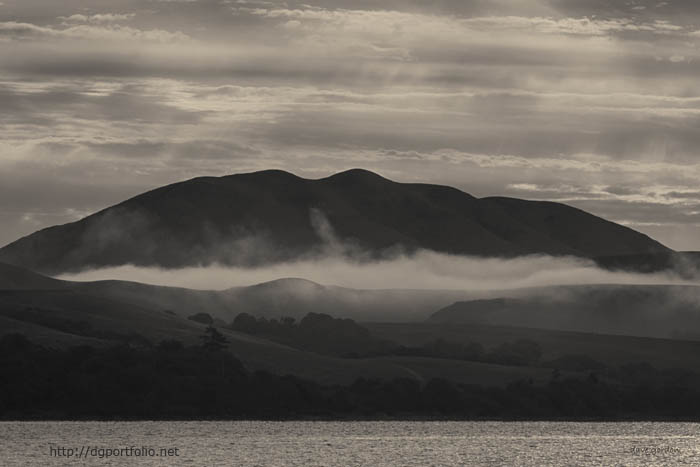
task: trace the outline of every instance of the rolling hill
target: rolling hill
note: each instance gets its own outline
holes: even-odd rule
[[[267,264],[334,252],[368,258],[419,249],[455,254],[495,257],[509,257],[531,254],[569,255],[589,258],[672,253],[669,249],[641,233],[562,204],[496,197],[479,199],[454,188],[436,185],[394,182],[368,171],[355,169],[317,180],[304,179],[286,172],[273,170],[220,177],[202,177],[155,189],[73,223],[47,228],[11,243],[0,250],[0,261],[53,275],[61,273],[126,264],[167,268],[216,264],[247,266]]]
[[[0,263],[0,290],[21,290],[44,289],[58,289],[67,286],[70,282],[55,279],[36,273],[25,268],[15,266],[3,263]]]
[[[303,315],[312,310],[348,316],[370,316],[373,311],[386,318],[392,313],[398,314],[411,303],[425,306],[421,317],[443,293],[435,290],[425,294],[409,291],[361,291],[323,286],[306,281],[290,279],[222,291],[200,291],[118,281],[78,282],[55,280],[22,268],[0,264],[0,338],[11,333],[20,333],[35,343],[48,348],[59,349],[82,345],[105,347],[127,343],[131,346],[149,346],[165,340],[175,339],[187,345],[198,344],[206,326],[185,318],[190,314],[203,311],[229,322],[240,311],[273,317]],[[261,338],[219,327],[229,341],[228,349],[251,370],[263,370],[280,375],[291,374],[325,384],[348,384],[359,378],[383,379],[410,378],[425,381],[439,372],[419,358],[407,357],[351,359],[331,357],[293,348]],[[545,381],[549,370],[530,368],[513,368],[474,362],[435,361],[444,368],[459,367],[457,380],[465,382],[477,379],[496,385],[503,385],[524,375],[536,377],[538,381]],[[457,295],[448,293],[440,301],[449,300]],[[283,304],[288,302],[295,304],[291,309]]]
[[[508,290],[474,291],[444,290],[404,290],[400,289],[368,290],[321,285],[307,280],[287,278],[250,286],[218,290],[196,290],[113,280],[89,282],[76,282],[53,279],[26,269],[0,263],[0,292],[17,294],[22,291],[39,296],[60,292],[78,297],[89,297],[112,301],[138,308],[170,313],[183,318],[199,313],[207,313],[221,322],[229,323],[240,313],[269,318],[291,317],[299,319],[311,311],[363,322],[422,322],[454,324],[461,323],[514,326],[612,334],[672,338],[700,339],[700,287],[688,285],[618,285],[610,284],[538,287]]]
[[[566,286],[526,289],[499,294],[475,300],[459,301],[434,313],[429,319],[429,323],[501,325],[597,333],[666,338],[700,339],[700,286],[648,285],[589,285],[585,286]]]
[[[424,322],[425,323],[370,323],[364,324],[374,336],[409,346],[418,346],[437,339],[442,339],[452,342],[476,342],[487,348],[492,348],[504,342],[510,342],[522,339],[530,340],[539,344],[542,350],[542,361],[552,360],[569,355],[584,355],[608,365],[620,365],[632,363],[646,362],[658,368],[685,368],[695,372],[700,365],[700,343],[696,340],[684,340],[599,334],[497,325]]]
[[[204,311],[228,322],[240,311],[266,317],[299,316],[312,311],[370,321],[363,323],[375,337],[413,346],[440,338],[455,342],[478,342],[489,348],[520,339],[530,339],[541,346],[546,360],[580,353],[602,361],[621,364],[645,361],[661,368],[695,368],[700,335],[696,334],[699,312],[690,305],[700,294],[697,287],[597,286],[512,290],[507,298],[499,298],[501,291],[477,300],[460,291],[367,291],[328,287],[295,278],[221,291],[200,291],[118,281],[78,282],[55,280],[21,268],[0,264],[0,335],[18,332],[44,347],[65,348],[77,345],[108,346],[125,342],[133,346],[148,346],[172,338],[189,345],[198,344],[206,326],[187,319],[188,315]],[[502,365],[492,363],[417,356],[384,356],[348,359],[321,355],[219,327],[230,342],[227,347],[251,370],[265,370],[279,375],[290,374],[326,384],[347,384],[361,377],[387,379],[405,377],[424,382],[436,376],[462,382],[503,386],[516,379],[531,378],[537,383],[547,383],[552,368]],[[603,334],[609,332],[620,334],[660,335],[676,329],[675,339],[657,339]],[[560,332],[562,317],[590,332]],[[547,300],[559,303],[560,307],[541,308]],[[426,322],[429,313],[444,307]],[[509,309],[510,304],[518,304],[519,308]]]
[[[147,309],[171,312],[181,317],[185,317],[202,312],[229,323],[237,314],[245,312],[253,315],[274,318],[285,316],[300,318],[310,312],[325,313],[362,321],[391,321],[402,322],[426,319],[433,312],[456,301],[472,298],[472,294],[464,291],[444,290],[364,290],[322,285],[302,279],[287,278],[245,287],[236,287],[224,290],[195,290],[183,288],[151,285],[135,282],[112,280],[88,282],[77,282],[53,279],[26,269],[0,263],[0,292],[32,291],[36,295],[59,291],[111,300]]]

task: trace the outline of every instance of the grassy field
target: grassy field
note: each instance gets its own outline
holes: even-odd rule
[[[54,349],[77,345],[107,346],[115,344],[119,340],[111,334],[128,335],[137,334],[154,344],[166,339],[177,339],[188,345],[200,343],[200,336],[204,334],[205,326],[182,317],[114,300],[67,290],[0,291],[0,335],[15,332],[21,333],[37,343]],[[393,357],[352,359],[336,358],[298,350],[264,339],[220,328],[221,332],[229,339],[229,350],[251,370],[264,370],[281,375],[290,374],[327,384],[343,384],[350,383],[361,377],[373,379],[414,378],[424,382],[436,376],[462,382],[501,385],[528,376],[538,381],[548,377],[550,370],[503,366],[454,360],[413,357]],[[80,332],[70,329],[81,324]]]
[[[57,348],[86,344],[95,346],[114,345],[118,340],[112,334],[127,335],[137,334],[154,344],[166,339],[177,339],[188,345],[198,345],[206,327],[202,324],[163,312],[113,300],[66,290],[39,291],[35,290],[13,291],[0,291],[0,335],[17,332],[46,347]],[[266,370],[280,375],[291,374],[323,383],[349,383],[360,377],[380,379],[384,378],[407,377],[421,378],[401,364],[387,360],[375,359],[343,359],[324,356],[298,350],[263,339],[232,331],[220,329],[230,341],[229,350],[251,370]],[[65,329],[79,326],[81,332]]]
[[[534,384],[543,384],[550,380],[552,375],[552,369],[521,366],[509,366],[486,363],[435,358],[415,357],[400,357],[382,357],[374,360],[389,363],[402,367],[422,382],[425,382],[433,378],[441,378],[465,384],[477,384],[485,386],[504,386],[516,380],[531,379]]]
[[[439,338],[456,342],[478,342],[488,349],[503,343],[520,339],[527,339],[538,343],[542,347],[544,361],[566,355],[586,355],[606,364],[617,365],[634,362],[647,362],[658,368],[686,368],[694,371],[700,368],[700,342],[692,341],[595,334],[500,326],[461,324],[394,323],[363,323],[376,337],[388,339],[407,346],[416,346]]]
[[[186,319],[187,313],[172,314],[165,310],[171,305],[185,303],[188,310],[196,311],[207,308],[214,292],[152,287],[139,284],[106,282],[77,285],[54,280],[22,270],[7,268],[7,288],[22,286],[14,290],[0,290],[0,336],[12,332],[22,333],[37,343],[50,348],[59,348],[84,344],[96,346],[115,345],[123,337],[138,335],[152,344],[168,339],[176,339],[187,345],[198,344],[206,326]],[[542,346],[542,362],[566,355],[585,355],[609,365],[617,365],[634,362],[648,362],[658,368],[686,368],[694,371],[700,367],[700,341],[635,337],[489,325],[417,322],[413,323],[364,323],[374,336],[408,346],[417,346],[439,338],[457,342],[478,342],[488,350],[504,343],[526,338]],[[250,370],[265,370],[279,375],[292,374],[322,383],[335,384],[349,383],[360,377],[379,379],[407,377],[423,381],[439,377],[461,382],[491,385],[503,385],[515,380],[532,378],[536,382],[546,382],[551,376],[551,369],[501,365],[445,359],[402,356],[356,359],[336,358],[299,350],[260,338],[219,328],[230,341],[229,348]],[[383,301],[387,293],[383,293],[369,301]],[[225,309],[231,303],[215,301]],[[371,312],[372,306],[362,307]]]

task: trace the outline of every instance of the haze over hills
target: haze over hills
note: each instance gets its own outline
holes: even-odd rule
[[[64,348],[77,345],[104,347],[127,343],[133,346],[156,344],[162,340],[174,339],[189,345],[197,345],[206,326],[188,319],[187,315],[199,312],[209,312],[229,323],[238,312],[253,310],[245,307],[245,301],[236,299],[239,289],[224,291],[197,291],[117,281],[103,281],[92,283],[81,283],[51,279],[24,269],[0,263],[0,338],[9,333],[20,333],[34,342],[49,348]],[[349,383],[360,377],[371,378],[421,377],[400,363],[379,361],[334,358],[303,351],[220,327],[229,342],[227,347],[252,370],[265,370],[280,375],[291,374],[325,383]],[[295,291],[288,289],[298,281],[283,281],[281,285],[292,297]],[[266,293],[278,288],[276,284],[263,284],[259,287]],[[307,312],[315,309],[313,301],[309,299]],[[265,304],[259,299],[252,306],[258,307]],[[256,296],[254,289],[248,295]]]
[[[11,243],[0,250],[0,261],[51,274],[57,274],[126,264],[166,268],[219,264],[224,265],[255,266],[320,255],[329,251],[365,259],[422,249],[445,253],[489,257],[510,257],[533,254],[566,255],[588,258],[673,254],[671,250],[643,234],[563,204],[496,197],[479,199],[454,188],[436,185],[394,182],[368,171],[355,169],[317,180],[304,179],[282,171],[273,170],[220,177],[197,178],[150,191],[73,223],[47,228]]]
[[[295,279],[280,280],[256,286],[219,291],[198,291],[118,281],[81,283],[51,279],[17,267],[0,264],[0,339],[7,334],[18,333],[49,349],[60,349],[80,345],[102,348],[127,344],[132,347],[149,347],[160,342],[174,339],[188,345],[198,344],[206,326],[186,318],[190,313],[207,312],[229,323],[236,314],[244,311],[276,318],[314,311],[353,316],[352,311],[381,314],[388,306],[400,311],[427,292],[397,291],[365,291],[344,290]],[[227,348],[251,370],[264,370],[279,375],[291,374],[325,384],[349,384],[360,378],[381,379],[408,378],[425,381],[438,372],[432,364],[427,367],[421,358],[408,357],[382,358],[339,358],[301,350],[219,326],[220,331],[228,339]],[[446,361],[441,364],[455,373],[457,382],[477,380],[490,384],[504,385],[516,378],[534,377],[539,381],[545,381],[550,371],[540,368],[509,367],[473,362]],[[441,291],[431,291],[423,301],[439,298]],[[354,309],[348,300],[355,301]],[[449,293],[441,300],[449,300]],[[398,298],[394,303],[387,298]]]
[[[199,343],[205,325],[186,318],[207,312],[230,341],[227,347],[251,369],[264,369],[277,374],[290,373],[321,382],[349,382],[361,377],[426,379],[447,376],[458,381],[503,384],[527,376],[546,382],[549,369],[406,354],[336,358],[225,328],[242,312],[269,320],[320,313],[365,323],[393,323],[397,343],[406,335],[418,333],[429,343],[457,325],[485,329],[489,349],[508,344],[517,336],[537,335],[543,342],[551,342],[550,358],[563,357],[566,338],[561,330],[584,332],[581,349],[594,348],[601,340],[596,334],[612,334],[602,340],[626,350],[624,361],[635,361],[654,340],[636,341],[611,335],[675,338],[662,344],[670,356],[677,349],[696,348],[680,339],[700,340],[700,287],[613,285],[531,287],[513,290],[473,287],[469,290],[405,289],[366,290],[326,285],[280,274],[277,280],[221,290],[195,290],[115,280],[80,282],[54,279],[45,275],[124,265],[172,269],[195,266],[257,266],[301,259],[327,266],[316,258],[339,258],[355,264],[406,253],[468,255],[479,258],[473,268],[480,277],[486,275],[486,257],[507,258],[535,254],[592,259],[600,263],[646,271],[675,267],[676,253],[642,234],[563,204],[500,198],[477,198],[453,188],[433,185],[396,183],[364,170],[353,170],[318,180],[307,180],[279,171],[194,179],[150,191],[74,223],[44,229],[0,249],[0,277],[0,336],[16,331],[49,348],[81,344],[104,346],[120,343],[149,346],[172,338],[189,345]],[[496,268],[497,287],[509,288],[502,265]],[[545,277],[544,284],[561,284],[560,278]],[[456,269],[453,263],[442,263],[438,269]],[[512,268],[517,261],[493,260]],[[406,276],[417,275],[413,268],[404,266]],[[513,273],[519,275],[534,268],[530,265]],[[548,273],[564,275],[569,268]]]
[[[465,291],[447,290],[364,290],[322,285],[303,279],[286,278],[244,287],[235,287],[223,290],[194,290],[185,288],[161,286],[125,281],[109,280],[82,282],[53,279],[23,268],[0,263],[0,294],[27,291],[26,297],[47,295],[54,296],[54,292],[72,293],[78,303],[84,296],[97,297],[160,312],[167,310],[183,317],[202,312],[229,323],[238,314],[243,312],[268,318],[293,317],[298,319],[310,312],[327,313],[337,316],[363,321],[388,321],[405,322],[425,319],[433,312],[456,301],[472,298],[473,294]]]
[[[131,346],[150,346],[171,338],[192,346],[199,342],[206,325],[186,319],[191,314],[205,312],[214,315],[219,328],[229,341],[228,348],[251,370],[266,370],[279,375],[292,374],[323,383],[346,384],[358,378],[411,378],[423,382],[435,376],[472,384],[506,385],[516,379],[531,378],[542,385],[550,379],[551,368],[519,366],[431,357],[402,355],[359,358],[337,358],[294,348],[259,337],[226,329],[223,322],[230,323],[238,313],[245,312],[270,319],[316,312],[375,323],[364,323],[377,337],[408,345],[422,345],[445,337],[451,342],[478,342],[490,349],[523,338],[541,343],[547,360],[584,352],[599,357],[613,350],[619,363],[649,360],[663,368],[695,368],[698,342],[600,335],[603,331],[654,337],[671,326],[689,331],[699,328],[700,307],[690,306],[693,298],[700,298],[699,287],[684,288],[686,309],[674,308],[680,288],[672,286],[649,287],[623,286],[551,287],[510,291],[506,301],[532,303],[532,307],[518,309],[524,313],[519,321],[486,307],[480,320],[441,319],[442,311],[426,322],[429,313],[455,301],[461,301],[445,310],[458,309],[471,294],[465,292],[437,290],[357,290],[326,286],[299,279],[285,279],[262,284],[219,291],[202,291],[118,281],[75,282],[52,279],[18,267],[0,264],[0,337],[17,332],[48,348],[64,348],[77,345],[107,347],[126,342]],[[599,334],[561,333],[560,321],[546,322],[554,312],[562,312],[564,317],[575,317],[568,329],[591,330]],[[560,308],[550,307],[533,314],[534,307],[545,302],[545,295],[552,302],[561,304]],[[491,291],[480,299],[498,302],[502,292]],[[617,329],[597,327],[606,320],[620,325]],[[679,363],[674,359],[681,353],[691,356]],[[664,310],[668,310],[669,325],[664,325]],[[677,338],[699,338],[688,334],[673,336]]]
[[[662,285],[608,284],[534,287],[504,290],[419,290],[401,289],[367,290],[323,285],[303,279],[287,278],[244,287],[235,287],[223,290],[196,290],[113,280],[78,282],[54,279],[17,267],[0,263],[0,315],[9,311],[15,313],[38,304],[47,309],[55,309],[55,304],[61,304],[68,314],[77,313],[71,320],[79,321],[80,310],[91,310],[97,319],[103,313],[121,313],[113,329],[131,328],[140,330],[139,318],[132,322],[126,319],[141,316],[128,310],[147,310],[150,316],[176,316],[182,319],[198,313],[208,313],[220,324],[229,323],[240,313],[271,319],[292,317],[298,320],[310,312],[322,313],[367,323],[372,322],[499,325],[607,334],[700,340],[700,285]],[[156,333],[161,337],[170,331]],[[12,314],[16,320],[22,315]]]

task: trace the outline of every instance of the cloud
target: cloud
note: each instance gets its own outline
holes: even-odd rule
[[[72,218],[67,213],[105,207],[100,188],[125,196],[181,179],[275,167],[306,175],[321,176],[359,165],[400,180],[450,184],[480,196],[501,194],[565,201],[648,231],[668,216],[668,234],[655,226],[652,231],[662,241],[681,238],[677,225],[694,223],[693,199],[668,194],[688,192],[697,183],[700,112],[700,58],[696,44],[700,3],[684,0],[661,3],[557,0],[437,0],[431,3],[417,0],[149,1],[116,0],[103,5],[41,0],[4,5],[0,28],[0,172],[22,179],[30,169],[41,175],[32,178],[39,186],[58,177],[64,187],[50,190],[56,202],[47,210],[36,197],[33,203],[17,201],[20,191],[3,193],[30,214],[31,224],[13,211],[0,235],[4,242],[33,225],[39,228]],[[91,204],[76,202],[69,184],[94,179],[85,196],[102,200]],[[123,179],[136,180],[128,189]]]
[[[501,258],[482,258],[447,254],[424,250],[408,253],[392,248],[384,252],[380,259],[352,243],[345,242],[338,238],[331,223],[321,210],[313,209],[309,211],[311,225],[323,245],[307,252],[298,259],[287,260],[287,255],[261,235],[235,237],[235,240],[221,239],[216,249],[218,259],[229,255],[235,262],[222,259],[235,267],[218,265],[177,269],[167,269],[136,267],[132,265],[83,271],[75,274],[63,274],[61,278],[71,280],[92,280],[125,279],[154,284],[206,289],[224,289],[235,286],[248,285],[289,277],[298,277],[323,284],[363,289],[449,289],[475,291],[498,290],[557,285],[604,284],[641,284],[680,283],[679,278],[670,273],[649,275],[606,271],[599,268],[590,260],[571,257],[555,257],[536,255],[505,259]],[[89,255],[89,250],[104,241],[106,246],[117,236],[129,236],[132,230],[122,224],[113,227],[110,219],[106,218],[85,235],[91,239],[85,242],[86,251],[72,251],[71,256]],[[132,215],[127,221],[136,225],[149,221],[142,216]],[[192,252],[176,252],[187,256]]]
[[[70,40],[96,40],[113,42],[118,41],[148,42],[163,43],[182,42],[190,39],[187,35],[179,31],[174,32],[158,29],[144,30],[116,24],[102,24],[110,21],[91,21],[91,17],[85,17],[87,22],[96,24],[83,24],[67,27],[63,29],[13,21],[0,22],[0,39],[16,41],[21,40],[53,40],[57,39]],[[104,15],[95,15],[104,19]]]
[[[560,18],[531,16],[478,16],[466,18],[409,13],[393,11],[348,10],[338,9],[332,10],[319,8],[297,9],[239,8],[237,11],[265,17],[296,21],[295,27],[311,27],[317,32],[325,26],[340,28],[341,34],[364,31],[373,35],[392,33],[395,38],[402,39],[412,36],[433,35],[436,40],[446,39],[463,40],[475,37],[474,32],[520,32],[542,34],[600,36],[621,32],[648,32],[660,34],[683,31],[683,27],[666,20],[656,20],[649,22],[640,22],[630,18],[601,19],[588,17],[577,18],[569,17]]]
[[[116,279],[129,280],[153,284],[203,289],[224,289],[236,286],[250,285],[286,277],[299,277],[326,285],[334,285],[362,289],[447,289],[477,291],[560,285],[601,284],[664,284],[679,283],[675,278],[662,275],[646,275],[619,273],[600,270],[590,263],[572,258],[526,257],[510,260],[473,258],[446,255],[428,251],[420,251],[415,254],[376,262],[354,262],[338,257],[330,256],[319,259],[286,263],[264,268],[236,268],[218,267],[165,270],[127,266],[96,270],[70,275],[62,275],[62,279],[84,281]]]
[[[17,123],[31,121],[33,116],[38,117],[37,124],[56,125],[59,120],[66,123],[66,117],[78,120],[118,121],[140,122],[139,121],[157,122],[196,123],[202,114],[194,110],[182,110],[162,102],[158,98],[143,96],[128,87],[122,87],[102,93],[87,93],[71,86],[63,87],[59,85],[30,92],[24,92],[0,88],[0,102],[6,109],[14,111],[0,115],[0,122]]]
[[[68,23],[94,23],[99,24],[126,21],[131,19],[136,15],[133,13],[126,14],[110,13],[101,13],[92,15],[74,14],[68,17],[62,16],[58,18]]]

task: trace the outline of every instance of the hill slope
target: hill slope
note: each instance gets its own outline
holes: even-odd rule
[[[476,300],[459,301],[434,313],[429,319],[428,323],[499,325],[598,333],[666,338],[700,339],[700,288],[696,286],[652,285],[592,285],[588,286],[572,286],[548,287],[515,291]]]
[[[328,287],[297,279],[288,279],[222,291],[198,291],[118,281],[83,283],[53,280],[20,268],[0,265],[0,336],[17,332],[46,347],[61,348],[79,344],[106,346],[127,342],[137,346],[157,343],[165,339],[177,339],[188,345],[199,343],[205,325],[186,319],[189,314],[205,311],[228,321],[240,311],[272,317],[305,314],[310,311],[324,312],[337,316],[398,320],[427,315],[427,309],[437,309],[456,299],[465,300],[464,292],[436,291],[366,291]],[[552,331],[562,323],[552,319],[555,312],[575,325],[588,324],[594,332],[612,331],[622,334],[661,335],[671,329],[681,330],[685,333],[675,337],[700,338],[700,307],[700,288],[667,286],[586,286],[509,291],[508,299],[492,301],[499,306],[504,303],[530,303],[530,307],[518,308],[515,314],[500,314],[496,306],[486,310],[478,301],[472,321],[531,325],[549,329],[532,329],[474,324],[456,324],[449,318],[444,322],[365,323],[375,336],[408,345],[416,345],[440,338],[455,342],[476,341],[489,348],[524,337],[541,345],[548,359],[573,354],[585,354],[607,362],[606,354],[619,363],[647,361],[664,368],[697,366],[698,342],[661,340]],[[278,374],[292,374],[324,383],[349,383],[360,377],[383,378],[410,377],[424,382],[433,377],[450,378],[460,382],[502,385],[526,377],[542,383],[549,380],[552,369],[511,366],[416,356],[389,356],[378,358],[345,359],[319,355],[219,327],[230,341],[229,348],[251,370],[262,369]],[[547,298],[557,307],[541,308]]]
[[[585,355],[609,365],[621,365],[631,363],[647,362],[658,368],[685,368],[695,372],[700,365],[700,341],[599,334],[483,324],[462,324],[426,322],[424,323],[370,323],[364,324],[374,336],[396,342],[408,346],[419,346],[437,339],[443,339],[450,342],[476,342],[487,348],[493,348],[504,342],[512,342],[522,339],[530,340],[540,344],[542,351],[541,361],[553,360],[568,355]]]
[[[53,279],[23,268],[0,263],[0,291],[33,291],[37,293],[47,291],[71,291],[79,294],[102,298],[157,311],[170,311],[183,318],[198,313],[203,312],[229,323],[238,314],[244,312],[258,316],[277,318],[285,316],[300,318],[310,312],[330,313],[336,316],[365,321],[395,321],[402,322],[426,319],[434,311],[457,301],[472,298],[473,294],[462,291],[440,290],[364,290],[321,285],[310,281],[288,278],[245,287],[236,287],[225,290],[197,290],[175,287],[159,286],[134,282],[111,280],[88,282],[76,282]]]
[[[75,282],[55,280],[22,268],[0,264],[0,292],[12,297],[25,290],[27,297],[76,297],[81,304],[89,297],[123,304],[128,308],[146,309],[177,316],[182,319],[197,313],[207,313],[216,319],[229,323],[240,313],[269,318],[293,317],[299,319],[311,311],[364,322],[400,322],[461,323],[516,326],[612,334],[700,340],[700,287],[687,285],[609,285],[553,286],[506,290],[476,291],[442,290],[365,290],[321,285],[307,280],[287,278],[245,287],[237,287],[225,290],[195,290],[122,281]],[[94,305],[93,310],[108,309],[106,305]]]
[[[409,251],[421,248],[453,254],[506,257],[537,253],[586,257],[638,255],[670,252],[666,247],[640,233],[562,204],[495,198],[478,199],[457,189],[439,185],[395,183],[368,171],[355,169],[318,180],[304,179],[282,171],[268,171],[219,177],[203,177],[163,187],[140,195],[73,223],[47,228],[0,248],[0,261],[51,274],[127,264],[172,268],[212,264],[255,265],[278,262],[321,252],[328,246],[379,255],[396,248]]]
[[[24,268],[2,263],[0,263],[0,290],[20,290],[43,289],[58,289],[66,286],[70,282],[55,279],[39,274]]]

